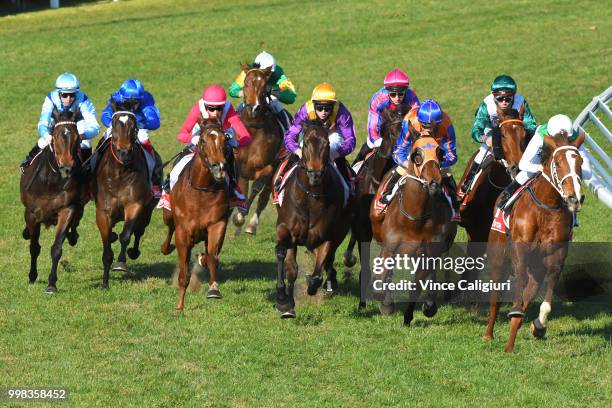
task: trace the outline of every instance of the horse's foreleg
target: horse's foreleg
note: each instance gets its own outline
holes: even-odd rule
[[[404,313],[404,320],[403,324],[406,326],[410,326],[412,321],[414,317],[414,311],[416,304],[417,299],[418,299],[421,292],[421,282],[429,275],[429,271],[422,269],[417,270],[415,274],[415,279],[416,285],[415,290],[409,292],[409,301],[406,309]],[[429,300],[429,305],[426,301],[423,306],[423,310],[424,314],[428,317],[432,317],[438,309],[435,303]]]
[[[191,255],[191,251],[194,244],[191,238],[185,230],[180,229],[176,231],[175,240],[178,254],[179,272],[178,280],[179,290],[179,295],[176,307],[176,311],[182,311],[184,307],[184,302],[186,290],[189,284],[190,279],[189,262]]]
[[[307,291],[308,295],[314,296],[323,282],[322,273],[323,266],[327,258],[331,248],[331,241],[326,241],[314,250],[315,258],[315,264],[313,272],[311,275],[306,275],[307,283],[308,284]]]
[[[73,215],[71,225],[66,233],[66,237],[70,246],[75,246],[78,240],[79,235],[77,231],[77,227],[78,227],[83,216],[84,210],[84,204],[77,203],[74,208],[75,214]]]
[[[235,235],[239,235],[242,230],[242,226],[245,221],[245,215],[239,211],[237,211],[232,215],[232,220],[233,224],[237,227],[235,231]],[[239,177],[238,181],[238,185],[240,189],[243,194],[248,196],[249,188],[249,180],[243,177]],[[245,214],[247,214],[250,206],[250,202],[247,202],[247,210]]]
[[[546,285],[546,292],[543,301],[540,306],[539,316],[531,323],[530,330],[534,337],[540,339],[544,338],[547,330],[547,323],[548,317],[551,311],[552,298],[554,293],[554,289],[559,277],[566,255],[566,253],[560,252],[557,257],[551,256],[545,257],[544,261]]]
[[[58,213],[58,219],[54,243],[51,245],[51,256],[52,262],[51,271],[48,280],[48,286],[46,290],[47,293],[53,293],[57,292],[56,284],[57,278],[57,267],[62,254],[62,248],[63,242],[66,237],[66,232],[72,223],[76,210],[70,206],[69,208],[65,208]]]
[[[119,237],[121,248],[117,262],[113,267],[113,269],[122,270],[127,270],[126,257],[127,247],[128,247],[137,222],[142,213],[143,208],[141,204],[137,203],[133,203],[125,207],[124,212],[124,225],[121,233]]]
[[[539,286],[537,282],[532,275],[528,274],[526,263],[525,255],[524,251],[518,250],[519,243],[515,248],[513,256],[521,255],[521,258],[513,258],[513,264],[516,278],[515,283],[515,290],[514,301],[509,316],[511,320],[510,336],[504,349],[505,352],[512,352],[515,344],[517,334],[525,315],[529,302],[537,290]]]
[[[172,238],[174,231],[174,222],[173,217],[171,212],[166,209],[163,209],[163,220],[167,228],[167,233],[166,238],[161,247],[161,254],[167,255],[173,251],[174,247],[171,243],[172,242]]]
[[[296,259],[297,253],[297,246],[292,246],[287,248],[285,262],[285,266],[287,274],[287,287],[288,309],[281,314],[281,318],[293,318],[296,316],[294,308],[295,308],[294,292],[295,284],[298,274],[298,267]]]
[[[33,215],[28,211],[26,209],[25,217],[26,225],[26,229],[29,237],[30,243],[29,249],[30,249],[31,260],[29,276],[29,283],[33,284],[36,280],[38,275],[37,270],[37,259],[40,253],[41,249],[39,241],[41,225],[40,223],[36,222]]]
[[[271,182],[269,176],[263,181],[263,188],[259,191],[259,195],[257,204],[256,213],[253,215],[244,231],[255,236],[258,225],[260,216],[266,207],[269,201],[270,196],[272,191]],[[250,202],[249,205],[250,208]]]
[[[354,252],[354,248],[356,244],[357,240],[355,233],[351,230],[351,234],[350,238],[349,243],[346,250],[343,255],[343,257],[344,265],[349,268],[354,266],[355,265],[357,260],[353,252]]]
[[[227,224],[225,220],[208,228],[207,252],[206,257],[206,262],[209,273],[209,289],[207,295],[208,298],[221,298],[221,293],[218,287],[217,278],[217,270],[219,262],[219,256],[223,243]]]
[[[366,301],[367,287],[369,283],[371,274],[370,265],[370,255],[371,241],[359,242],[358,248],[360,263],[359,281],[360,293],[360,299],[358,307],[358,311],[366,307]]]
[[[109,215],[103,210],[105,209],[98,208],[96,212],[96,222],[99,230],[103,244],[103,251],[102,258],[104,271],[103,274],[103,279],[102,288],[109,288],[109,271],[114,257],[111,245],[112,225],[112,221]]]

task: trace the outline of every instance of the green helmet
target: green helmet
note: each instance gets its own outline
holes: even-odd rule
[[[505,75],[500,75],[496,77],[491,86],[491,92],[509,91],[516,94],[517,88],[516,82],[509,75]]]

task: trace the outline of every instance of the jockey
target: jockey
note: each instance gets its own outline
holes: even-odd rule
[[[283,133],[287,130],[291,124],[291,117],[281,105],[281,102],[285,104],[294,104],[296,97],[296,92],[294,86],[285,74],[281,66],[277,64],[275,58],[270,54],[263,50],[255,59],[253,63],[249,64],[249,68],[256,68],[265,69],[270,67],[272,72],[268,81],[268,85],[270,93],[270,104],[280,123],[283,128]],[[229,88],[229,93],[232,98],[243,98],[243,93],[244,81],[246,74],[243,70],[236,78]],[[238,112],[242,111],[243,104],[241,103],[238,108]]]
[[[503,112],[513,109],[518,111],[524,106],[523,122],[527,135],[528,141],[533,135],[537,126],[536,122],[524,97],[517,93],[517,86],[514,80],[508,75],[499,75],[493,82],[491,88],[491,92],[481,103],[475,114],[476,118],[473,125],[471,134],[474,141],[482,144],[472,164],[459,193],[461,198],[468,193],[468,189],[485,158],[491,154],[492,139],[491,134],[493,126],[499,126],[499,120],[497,112],[498,107]]]
[[[82,139],[80,147],[81,149],[81,159],[85,162],[91,155],[91,139],[98,135],[100,129],[96,117],[96,110],[91,100],[80,89],[80,81],[74,74],[66,72],[60,75],[56,80],[55,85],[56,89],[48,93],[44,101],[38,125],[39,140],[28,154],[26,158],[21,165],[22,169],[28,166],[33,158],[44,148],[51,143],[51,136],[55,123],[52,113],[54,108],[61,112],[68,110],[73,112],[78,108],[83,118],[77,122],[77,129]]]
[[[311,98],[298,110],[291,126],[284,136],[284,143],[287,149],[292,153],[286,166],[275,182],[275,188],[278,192],[283,174],[302,157],[302,150],[298,140],[302,132],[302,123],[315,123],[335,130],[329,135],[330,147],[330,158],[337,165],[331,166],[342,175],[341,179],[346,182],[346,188],[350,187],[350,169],[345,157],[353,151],[356,143],[354,126],[352,116],[346,107],[337,99],[334,87],[328,83],[321,83],[314,88]]]
[[[365,156],[373,149],[380,147],[382,140],[379,134],[382,121],[381,114],[386,109],[393,111],[398,110],[407,105],[411,108],[416,108],[419,104],[419,100],[415,92],[409,88],[409,79],[406,73],[398,69],[394,69],[387,73],[384,79],[384,86],[377,91],[371,98],[367,124],[368,128],[368,133],[367,142],[363,144],[354,162],[364,160]]]
[[[431,99],[425,101],[418,107],[411,109],[405,117],[402,126],[402,130],[395,147],[393,154],[393,159],[397,165],[393,172],[382,195],[381,202],[386,205],[390,202],[395,184],[405,174],[410,163],[409,158],[413,141],[410,128],[414,129],[419,135],[431,135],[438,143],[444,155],[440,163],[442,175],[442,184],[446,186],[452,198],[456,193],[456,185],[449,168],[457,162],[455,131],[451,120],[436,101]],[[453,198],[453,206],[456,211],[458,205]]]
[[[194,149],[200,138],[201,130],[197,122],[200,115],[206,119],[215,119],[219,120],[228,138],[230,147],[237,148],[247,146],[252,142],[251,136],[231,104],[227,99],[226,93],[223,87],[215,84],[204,89],[202,96],[193,106],[177,136],[179,141],[188,143],[188,147],[181,153],[164,186],[164,192],[159,207],[169,203],[169,192],[177,181],[184,168],[193,158],[195,153]],[[230,181],[230,190],[232,194],[230,201],[230,208],[238,207],[239,211],[246,211],[246,203],[244,195],[238,190],[234,162],[234,155],[231,149],[226,149],[227,169]]]
[[[157,130],[160,126],[160,114],[153,97],[150,93],[145,90],[142,84],[139,80],[130,78],[123,82],[120,88],[112,94],[108,101],[107,107],[102,112],[101,121],[108,128],[104,134],[105,141],[111,134],[111,126],[113,113],[111,102],[121,103],[131,100],[135,100],[135,113],[138,130],[137,138],[146,153],[145,155],[151,178],[153,195],[157,198],[161,196],[162,167],[161,159],[154,149],[149,138],[149,131]]]
[[[542,171],[541,159],[544,137],[549,136],[554,137],[564,130],[569,137],[569,141],[573,141],[579,136],[579,132],[573,129],[571,119],[565,115],[559,114],[550,118],[547,124],[538,126],[534,135],[531,139],[523,154],[519,163],[519,167],[520,171],[512,182],[505,189],[502,194],[502,198],[498,204],[499,209],[504,209],[508,201],[516,191],[519,188]]]

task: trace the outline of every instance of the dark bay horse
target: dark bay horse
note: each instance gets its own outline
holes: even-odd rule
[[[386,212],[380,212],[372,202],[370,213],[373,237],[382,244],[380,257],[389,258],[404,254],[414,257],[423,255],[429,257],[438,257],[448,250],[453,243],[456,232],[456,223],[451,221],[452,212],[451,205],[441,192],[442,176],[439,159],[443,153],[435,139],[429,136],[418,136],[413,133],[415,137],[410,158],[410,164],[407,170],[407,176],[398,187],[397,195],[388,206]],[[412,320],[416,301],[420,292],[420,287],[417,283],[417,290],[410,293],[410,300],[404,315],[404,324],[409,326]],[[380,307],[382,314],[390,314],[395,309],[390,291],[383,291],[384,299]],[[432,296],[422,305],[425,316],[432,317],[437,313],[437,306]],[[429,275],[434,275],[435,271],[420,268],[415,273],[416,282],[422,281]],[[383,281],[390,282],[394,271],[387,270],[383,276]],[[384,186],[384,181],[377,193],[380,194]],[[390,172],[384,180],[388,179]]]
[[[271,68],[263,69],[255,68],[251,69],[245,64],[241,64],[242,69],[246,72],[243,91],[244,95],[244,108],[240,114],[241,119],[252,137],[252,143],[248,146],[238,149],[236,156],[239,178],[238,183],[241,190],[248,200],[248,209],[259,193],[256,212],[250,220],[244,231],[255,235],[260,215],[267,205],[272,190],[271,179],[276,168],[279,163],[279,152],[282,145],[283,131],[268,101],[267,81],[271,74]],[[245,221],[244,215],[237,211],[231,219],[237,227],[236,233],[240,233],[241,227]],[[253,184],[249,193],[249,180],[253,180]]]
[[[584,140],[585,134],[581,133],[572,143],[563,130],[559,135],[553,137],[545,136],[542,157],[543,170],[515,201],[511,209],[508,235],[491,230],[487,251],[493,282],[501,282],[506,279],[507,273],[503,267],[510,259],[515,277],[514,298],[510,315],[511,319],[510,336],[505,347],[506,353],[513,350],[518,330],[521,325],[529,304],[537,294],[542,281],[546,280],[546,290],[538,318],[533,321],[530,332],[537,338],[543,338],[546,332],[547,319],[551,309],[552,296],[566,258],[573,225],[573,218],[580,209],[583,196],[581,190],[581,171],[582,159],[578,150]],[[491,291],[491,298],[489,320],[484,337],[487,341],[492,339],[494,326],[499,307],[497,291]]]
[[[381,114],[383,119],[380,130],[382,144],[361,166],[357,174],[358,179],[357,192],[357,202],[355,212],[351,226],[351,234],[349,243],[344,255],[344,264],[348,267],[355,266],[356,258],[353,253],[355,244],[359,243],[358,249],[361,263],[360,286],[366,283],[363,274],[367,269],[364,265],[370,261],[362,252],[362,244],[368,246],[372,239],[372,232],[369,214],[372,201],[384,175],[394,166],[392,156],[396,142],[401,132],[403,119],[409,109],[409,105],[405,105],[399,110],[394,111],[386,110]],[[364,299],[360,299],[360,309],[366,305]]]
[[[26,227],[23,232],[23,237],[30,240],[30,248],[31,262],[29,276],[30,283],[34,283],[38,277],[37,262],[41,247],[39,241],[41,226],[57,225],[54,242],[51,247],[52,266],[48,281],[47,293],[57,293],[57,267],[62,254],[63,241],[67,238],[71,246],[76,245],[78,237],[77,227],[83,214],[84,202],[81,169],[81,163],[77,156],[81,140],[76,124],[80,116],[78,109],[73,113],[69,111],[59,113],[55,108],[52,114],[55,121],[51,142],[25,170],[21,177],[20,184],[21,201],[25,207],[25,216]]]
[[[350,209],[345,207],[341,177],[331,166],[328,128],[314,125],[305,127],[304,134],[303,155],[295,170],[286,183],[284,190],[284,201],[277,206],[276,241],[275,251],[277,259],[277,291],[276,308],[281,314],[281,318],[295,318],[294,284],[297,278],[298,270],[296,259],[298,246],[304,246],[315,254],[315,266],[312,275],[307,275],[307,294],[315,295],[323,280],[321,275],[324,268],[327,273],[325,287],[328,293],[333,293],[337,288],[336,272],[333,265],[336,250],[348,232],[352,215]],[[285,282],[285,272],[287,276],[287,286]]]
[[[461,220],[460,225],[466,229],[468,240],[468,257],[477,258],[484,254],[494,213],[495,203],[500,194],[516,175],[518,171],[518,164],[527,143],[526,132],[522,120],[524,108],[519,111],[512,109],[507,115],[498,109],[498,113],[500,121],[498,127],[493,129],[492,156],[480,165],[482,169],[473,187],[468,193],[460,207]],[[468,162],[460,183],[462,186],[477,152],[472,155]],[[472,281],[477,278],[475,269],[466,273],[465,279]]]
[[[161,248],[161,252],[166,255],[172,251],[171,243],[173,232],[175,233],[175,242],[178,253],[179,275],[179,296],[176,310],[183,310],[185,293],[190,280],[189,265],[192,249],[198,242],[205,241],[205,253],[199,256],[199,263],[210,272],[208,298],[220,298],[221,294],[217,282],[217,271],[219,256],[224,240],[229,214],[229,191],[226,181],[225,136],[222,126],[216,121],[207,121],[200,116],[198,123],[202,131],[193,160],[188,164],[170,193],[172,211],[164,208],[163,219],[168,228],[167,237]]]
[[[116,263],[112,265],[114,270],[127,271],[126,254],[132,259],[137,259],[140,254],[139,246],[140,240],[150,221],[152,212],[158,200],[153,197],[150,186],[147,166],[143,151],[137,142],[137,130],[136,118],[131,104],[117,104],[113,100],[111,104],[113,111],[111,130],[112,134],[106,142],[101,144],[98,161],[95,168],[92,189],[96,204],[96,221],[103,243],[103,253],[102,258],[104,267],[103,280],[103,288],[109,288],[109,273],[114,256],[111,245],[118,237],[112,230],[119,221],[125,222],[122,231],[118,238],[122,246]],[[132,248],[127,248],[134,234],[134,244]]]

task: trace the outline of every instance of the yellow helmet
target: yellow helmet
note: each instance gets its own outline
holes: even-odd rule
[[[316,86],[313,90],[311,98],[312,101],[327,102],[337,102],[336,93],[334,87],[330,84],[325,82]]]

